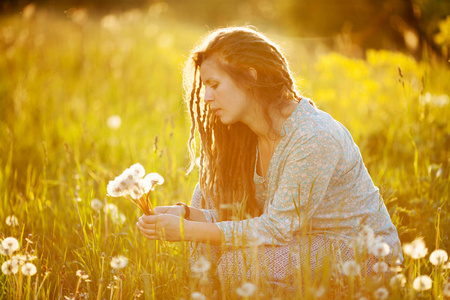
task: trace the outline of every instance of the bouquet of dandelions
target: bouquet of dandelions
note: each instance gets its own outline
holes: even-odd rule
[[[164,183],[163,177],[157,173],[150,173],[145,176],[145,169],[141,164],[137,163],[127,169],[113,180],[108,183],[107,190],[108,195],[112,197],[124,197],[129,200],[139,208],[144,214],[149,215],[154,214],[152,206],[149,197],[151,191],[153,191],[156,185],[160,185]]]

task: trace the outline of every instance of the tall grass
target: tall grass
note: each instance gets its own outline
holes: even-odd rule
[[[159,17],[157,12],[133,11],[101,18],[87,15],[82,10],[63,13],[40,10],[23,16],[4,16],[0,21],[0,216],[0,230],[2,237],[14,236],[20,241],[21,253],[34,253],[38,274],[30,278],[0,274],[0,296],[12,299],[17,293],[51,299],[87,296],[91,299],[115,298],[130,299],[141,294],[147,299],[188,298],[195,290],[211,296],[211,286],[190,274],[187,245],[183,243],[151,242],[144,239],[134,225],[140,213],[129,203],[106,196],[106,184],[129,165],[139,161],[150,172],[155,171],[164,176],[166,183],[152,194],[153,205],[171,205],[179,201],[188,202],[197,178],[197,171],[185,176],[188,159],[186,148],[189,124],[182,99],[181,70],[188,50],[205,31]],[[449,93],[450,72],[446,64],[435,62],[418,62],[403,54],[384,51],[369,51],[365,60],[347,58],[335,53],[309,58],[301,44],[293,44],[307,64],[297,66],[298,81],[304,94],[317,102],[320,108],[330,113],[351,131],[376,185],[380,186],[386,204],[403,243],[407,243],[422,235],[430,252],[435,249],[449,249],[448,229],[450,225],[448,206],[449,197],[450,115]],[[450,271],[428,264],[427,257],[417,260],[407,258],[403,271],[408,281],[405,289],[387,287],[392,298],[442,298],[442,287]],[[434,282],[433,288],[420,293],[412,288],[412,281],[420,274],[429,274]],[[331,282],[326,280],[316,286],[325,285],[328,297],[334,291],[337,298],[350,297],[343,285]],[[124,269],[114,269],[110,264],[111,257],[125,255],[130,262]],[[381,285],[367,283],[362,291],[354,291],[354,295],[370,294]],[[121,126],[108,126],[108,117],[120,115]],[[90,207],[93,198],[101,199],[104,207],[98,211]],[[7,226],[7,216],[17,216],[18,226]],[[86,282],[75,274],[83,269],[92,281]],[[239,296],[233,291],[222,295],[232,299]],[[306,298],[318,296],[308,289]],[[266,292],[262,282],[258,294]],[[1,264],[9,258],[1,256]]]

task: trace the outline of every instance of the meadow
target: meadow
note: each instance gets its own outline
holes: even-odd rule
[[[156,7],[147,11],[132,10],[121,14],[102,16],[89,15],[85,10],[69,10],[65,14],[42,10],[25,11],[23,15],[3,16],[0,20],[0,232],[2,241],[15,237],[20,245],[13,255],[22,254],[20,271],[10,268],[0,274],[0,298],[5,299],[160,299],[253,298],[268,299],[280,296],[262,288],[248,295],[235,292],[215,294],[198,276],[192,276],[189,261],[189,246],[185,243],[154,242],[145,240],[134,225],[141,212],[125,199],[108,197],[106,189],[108,182],[134,163],[141,163],[147,172],[159,172],[166,182],[150,194],[154,206],[188,202],[198,178],[197,170],[185,175],[189,161],[187,147],[190,124],[182,96],[182,67],[191,47],[207,30],[203,28],[163,18]],[[405,54],[381,50],[368,50],[365,59],[350,58],[334,52],[311,53],[302,41],[268,34],[283,45],[303,95],[315,100],[319,108],[329,113],[348,128],[359,147],[370,174],[380,190],[403,244],[420,250],[422,254],[406,253],[403,268],[392,270],[390,276],[379,275],[331,284],[327,281],[311,283],[314,288],[300,291],[297,298],[441,299],[450,297],[448,257],[437,263],[429,256],[435,249],[450,250],[449,230],[450,226],[449,200],[450,164],[450,71],[447,63],[429,54],[420,62]],[[10,260],[11,252],[0,256],[1,265]],[[415,279],[423,275],[430,277],[418,283]],[[400,283],[392,282],[391,277],[396,274]],[[427,249],[415,239],[422,237]],[[202,276],[213,276],[205,270]]]

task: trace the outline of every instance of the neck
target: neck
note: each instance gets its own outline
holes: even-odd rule
[[[285,106],[280,110],[276,108],[269,109],[269,116],[272,123],[268,122],[263,110],[260,106],[255,107],[254,113],[250,113],[248,119],[243,121],[258,137],[260,143],[267,144],[271,144],[278,141],[282,136],[282,127],[287,118],[292,114],[296,107],[299,102],[289,101],[286,106]]]

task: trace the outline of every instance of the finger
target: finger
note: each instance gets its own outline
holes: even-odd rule
[[[140,226],[141,228],[148,229],[153,229],[155,228],[155,224],[146,223],[142,218],[139,218],[136,224]]]
[[[151,229],[155,230],[157,226],[156,221],[156,219],[152,220],[152,222],[145,222],[144,219],[140,218],[139,217],[137,224],[138,224],[144,229]]]
[[[155,224],[158,216],[156,215],[142,215],[138,220],[142,225],[144,223],[149,224]]]
[[[171,207],[165,206],[158,206],[160,207],[155,207],[154,210],[154,212],[158,214],[162,214],[166,213],[169,209]]]
[[[146,236],[155,236],[156,234],[156,230],[154,229],[143,228],[138,222],[137,225],[137,226],[141,233],[145,235]]]
[[[139,226],[141,225],[137,224],[137,226],[141,233],[144,237],[150,240],[165,240],[165,237],[164,230],[161,230],[157,231],[154,229],[145,229]]]

